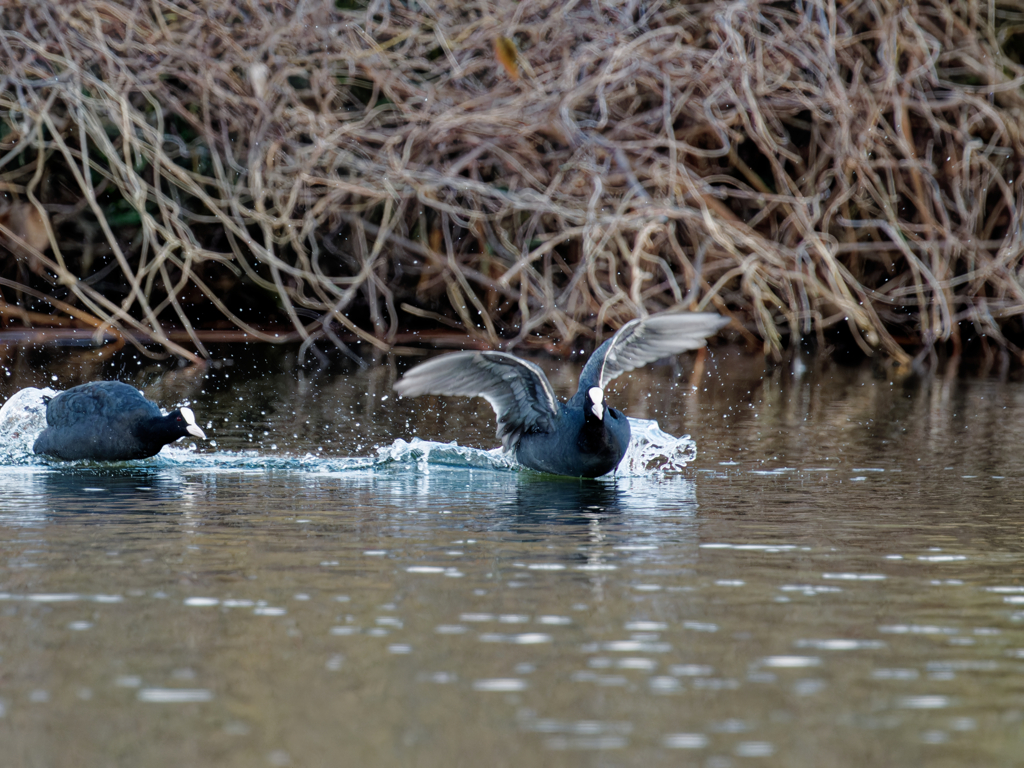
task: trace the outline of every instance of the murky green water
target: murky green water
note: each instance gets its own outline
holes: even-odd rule
[[[0,732],[4,766],[652,765],[735,766],[1012,766],[1024,756],[1024,458],[1024,384],[940,379],[904,387],[831,365],[764,374],[757,361],[715,354],[696,390],[671,366],[625,376],[610,401],[676,435],[694,434],[698,457],[683,472],[580,482],[505,470],[483,453],[392,446],[395,438],[429,437],[481,448],[494,446],[492,413],[484,401],[397,400],[389,390],[395,371],[386,365],[336,378],[225,368],[204,379],[165,377],[153,394],[189,398],[216,445],[168,449],[156,459],[112,468],[55,465],[9,454],[0,476]],[[562,395],[571,391],[575,370],[542,361]],[[3,397],[23,386],[55,383],[23,373],[8,377]]]

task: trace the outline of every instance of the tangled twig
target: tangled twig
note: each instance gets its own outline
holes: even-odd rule
[[[1018,59],[1023,11],[982,13],[971,3],[813,0],[787,5],[752,0],[700,5],[488,1],[481,4],[374,2],[362,11],[338,10],[330,3],[219,2],[15,2],[5,5],[0,40],[0,190],[0,239],[10,250],[4,285],[24,286],[25,311],[74,305],[100,333],[107,327],[193,360],[208,354],[197,329],[239,328],[258,339],[280,340],[282,322],[307,346],[322,338],[344,345],[338,332],[387,349],[402,331],[441,321],[493,346],[529,343],[540,334],[558,339],[556,351],[644,312],[712,307],[733,313],[744,333],[756,332],[774,354],[788,341],[846,324],[857,344],[901,360],[943,342],[959,350],[965,330],[1016,352],[1021,337],[1024,71]],[[46,228],[37,245],[12,222],[29,205]],[[171,326],[188,333],[185,347],[169,338]]]

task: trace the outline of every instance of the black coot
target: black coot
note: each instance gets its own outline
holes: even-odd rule
[[[36,440],[33,447],[34,452],[66,460],[89,459],[103,461],[131,460],[153,456],[165,445],[187,435],[205,438],[204,432],[196,423],[194,414],[190,408],[182,407],[164,416],[156,404],[148,400],[132,387],[121,382],[101,381],[76,386],[47,399],[46,413],[47,427]]]
[[[661,358],[705,346],[705,339],[730,321],[714,313],[660,314],[630,321],[596,350],[583,369],[576,394],[566,404],[559,403],[546,376],[537,365],[504,352],[459,352],[436,357],[408,371],[393,387],[403,397],[426,394],[480,396],[488,400],[496,412],[499,438],[520,464],[542,472],[579,477],[596,477],[615,470],[625,453],[631,436],[627,418],[619,411],[604,404],[604,389],[613,378]]]

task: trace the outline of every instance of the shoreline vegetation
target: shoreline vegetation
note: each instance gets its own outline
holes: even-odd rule
[[[437,346],[543,350],[561,356],[597,343],[638,313],[710,309],[733,318],[725,333],[776,359],[800,343],[856,349],[902,368],[968,353],[984,367],[1024,362],[1024,225],[1024,7],[971,2],[872,0],[789,2],[542,2],[420,3],[407,0],[329,3],[225,2],[10,2],[0,8],[0,328],[8,339],[93,338],[105,352],[131,343],[151,358],[171,355],[202,364],[212,343],[249,340],[300,342],[303,356],[362,342],[386,352],[419,341]]]

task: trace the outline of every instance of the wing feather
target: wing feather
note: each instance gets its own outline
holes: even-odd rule
[[[667,313],[629,321],[608,341],[601,345],[588,362],[580,376],[580,388],[576,397],[594,385],[603,389],[617,376],[660,359],[705,346],[706,338],[728,324],[729,320],[715,313]]]
[[[503,352],[456,352],[431,359],[408,371],[393,387],[402,396],[416,396],[426,394],[472,396],[480,396],[487,400],[495,411],[498,428],[497,433],[506,451],[515,446],[524,433],[551,431],[560,412],[557,399],[543,371],[534,364]]]

